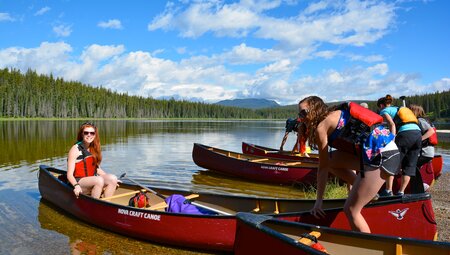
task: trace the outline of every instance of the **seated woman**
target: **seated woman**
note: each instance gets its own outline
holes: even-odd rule
[[[377,126],[361,144],[363,149],[361,153],[351,153],[341,149],[333,151],[328,150],[329,146],[333,147],[333,143],[347,124],[350,115],[348,110],[341,110],[337,108],[329,109],[320,97],[314,96],[309,96],[299,102],[299,116],[304,117],[304,121],[307,127],[304,135],[307,137],[311,146],[315,146],[318,150],[320,159],[317,177],[317,199],[311,213],[317,218],[324,217],[325,214],[322,208],[322,203],[329,172],[340,178],[348,183],[353,185],[345,204],[344,209],[353,230],[370,233],[370,228],[361,213],[362,208],[374,198],[388,176],[396,174],[399,170],[399,153],[392,134],[382,126]],[[356,175],[353,170],[361,170],[364,174]],[[362,156],[364,165],[362,170],[360,164],[361,154]]]
[[[112,174],[108,174],[100,168],[100,165],[102,158],[99,135],[97,127],[91,123],[83,123],[79,129],[77,136],[77,142],[72,147],[69,152],[68,157],[67,179],[74,188],[74,194],[78,197],[80,193],[91,194],[92,197],[99,198],[104,191],[104,197],[108,197],[113,195],[118,185],[118,180],[116,176]]]

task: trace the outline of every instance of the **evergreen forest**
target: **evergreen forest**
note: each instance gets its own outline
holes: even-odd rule
[[[75,81],[66,81],[61,78],[56,78],[51,75],[41,75],[31,70],[21,74],[20,70],[4,68],[0,70],[0,118],[175,118],[238,119],[284,119],[297,116],[297,106],[293,105],[273,108],[257,109],[250,109],[172,99],[168,100],[160,100],[138,96],[132,96],[125,93],[119,93],[101,87],[97,88]],[[406,97],[407,104],[414,103],[422,105],[427,113],[429,113],[432,120],[450,118],[450,90]],[[371,109],[376,109],[376,102],[368,102]]]

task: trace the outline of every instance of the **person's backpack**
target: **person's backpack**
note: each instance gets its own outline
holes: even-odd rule
[[[296,118],[297,119],[289,118],[286,121],[286,127],[285,125],[286,132],[290,132],[295,131],[296,133],[298,129],[298,125],[300,124],[300,121]]]
[[[398,109],[397,113],[393,120],[398,130],[402,125],[414,123],[414,124],[418,124],[419,122],[417,118],[413,112],[412,111],[412,110],[407,107],[397,107]]]
[[[383,119],[381,116],[370,110],[356,103],[349,102],[341,105],[336,109],[344,111],[349,111],[350,116],[347,122],[339,134],[334,140],[330,146],[334,148],[356,154],[358,154],[361,145],[370,135],[373,130],[377,125],[382,123]]]
[[[433,135],[423,141],[422,142],[422,147],[430,146],[428,145],[434,146],[438,144],[438,140],[436,127],[434,126],[432,122],[425,118],[423,118],[426,122],[430,124],[431,128],[433,128],[435,132],[434,133]],[[419,122],[419,126],[421,130],[421,134],[423,135],[428,130],[425,130],[421,124],[420,120]]]
[[[128,205],[134,207],[143,208],[149,206],[149,202],[146,193],[141,191],[134,196],[130,198],[129,203]]]

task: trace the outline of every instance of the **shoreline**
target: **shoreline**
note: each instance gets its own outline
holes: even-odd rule
[[[430,193],[432,197],[432,203],[438,230],[438,237],[437,241],[441,241],[450,242],[450,201],[448,197],[450,193],[450,186],[448,185],[450,182],[450,172],[443,172],[441,176],[437,179],[431,189]]]

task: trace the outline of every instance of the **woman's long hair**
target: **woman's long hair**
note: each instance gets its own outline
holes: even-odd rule
[[[411,104],[409,107],[415,115],[417,117],[425,118],[426,116],[425,112],[422,106],[414,104]]]
[[[90,143],[89,147],[89,151],[92,155],[94,159],[94,165],[99,166],[102,160],[102,156],[101,149],[99,133],[97,128],[94,124],[87,122],[81,125],[78,131],[77,136],[77,141],[83,141],[83,132],[85,128],[90,127],[94,128],[95,132],[94,140]]]
[[[318,126],[320,122],[324,120],[330,111],[327,106],[320,97],[314,96],[309,96],[300,101],[299,105],[305,102],[309,105],[308,110],[309,110],[306,115],[305,120],[306,128],[301,130],[301,135],[308,138],[309,144],[312,148],[317,149],[316,131]]]

